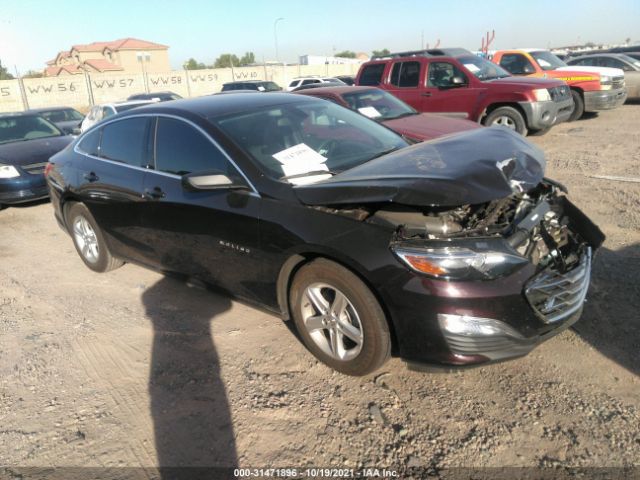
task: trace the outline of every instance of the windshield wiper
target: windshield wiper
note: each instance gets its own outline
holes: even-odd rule
[[[323,174],[336,175],[337,172],[326,170],[313,170],[315,171],[311,171],[297,174],[293,175],[285,176],[280,177],[280,180],[285,180],[299,178],[308,176],[319,175]]]
[[[386,118],[386,120],[390,120],[397,119],[409,116],[417,115],[420,113],[416,112],[405,112],[393,117]]]
[[[370,161],[388,154],[400,149],[401,147],[392,147],[392,148],[385,150],[376,154],[368,159],[368,161]]]

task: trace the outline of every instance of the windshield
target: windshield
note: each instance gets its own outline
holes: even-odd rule
[[[263,82],[263,83],[259,85],[258,89],[261,90],[259,86],[263,87],[264,91],[269,91],[267,92],[276,91],[281,91],[282,89],[280,86],[273,82]]]
[[[50,122],[39,116],[16,116],[14,117],[0,117],[0,144],[37,139],[42,138],[60,136],[64,134]]]
[[[395,119],[400,117],[418,114],[414,109],[388,92],[376,89],[369,89],[371,90],[357,91],[341,95],[352,110],[356,111],[368,117],[379,121]]]
[[[269,177],[294,184],[312,183],[328,178],[332,175],[359,165],[383,154],[409,145],[399,135],[356,113],[332,103],[318,100],[313,102],[305,101],[265,107],[213,118],[212,122],[251,157]]]
[[[472,55],[464,56],[458,57],[458,61],[477,78],[482,81],[486,81],[499,78],[503,78],[511,76],[508,72],[499,66],[483,58]]]
[[[567,64],[555,55],[550,52],[546,51],[538,51],[529,53],[543,70],[554,70],[563,67],[567,66]]]
[[[142,103],[138,104],[120,105],[114,105],[114,109],[115,109],[117,113],[123,112],[134,108],[146,105],[146,103]]]
[[[38,113],[47,120],[51,122],[80,121],[84,118],[82,114],[75,110],[70,108],[71,109],[64,109],[47,111],[43,111]]]
[[[636,69],[640,69],[640,60],[624,54],[620,54],[620,59],[628,62],[636,67]]]

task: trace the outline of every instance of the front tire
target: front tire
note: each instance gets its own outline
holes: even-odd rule
[[[112,256],[108,248],[101,230],[95,220],[86,206],[80,203],[75,203],[69,209],[67,217],[71,235],[73,239],[74,245],[79,255],[87,267],[96,272],[106,272],[122,266],[124,262]]]
[[[578,91],[571,89],[571,93],[574,103],[574,109],[567,121],[571,122],[579,119],[583,116],[584,112],[584,101],[582,95]]]
[[[526,123],[521,113],[513,107],[508,107],[500,107],[494,110],[486,116],[483,122],[485,126],[495,126],[497,125],[509,128],[524,136],[527,136],[527,128]]]
[[[373,372],[385,363],[390,356],[391,346],[389,327],[384,313],[373,293],[355,274],[338,264],[326,259],[317,259],[301,267],[294,279],[290,291],[289,300],[293,318],[298,332],[308,350],[321,361],[335,370],[348,375],[361,376]]]

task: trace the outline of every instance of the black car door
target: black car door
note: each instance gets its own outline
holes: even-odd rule
[[[236,167],[214,141],[201,128],[190,122],[174,117],[158,116],[154,128],[154,168],[147,171],[144,180],[144,194],[146,199],[142,208],[142,225],[146,230],[153,253],[153,262],[161,269],[183,273],[215,284],[237,295],[251,299],[257,298],[255,284],[259,278],[261,270],[259,249],[258,219],[261,200],[256,191],[246,181],[247,189],[191,190],[183,186],[182,176],[189,173],[216,170],[229,176],[242,177]]]
[[[77,193],[81,200],[89,209],[100,227],[107,236],[107,240],[114,254],[131,260],[142,261],[146,258],[145,249],[148,249],[140,225],[139,206],[143,199],[143,178],[146,171],[145,167],[149,160],[150,117],[131,117],[109,123],[85,136],[76,149],[81,155],[77,163],[78,180]]]

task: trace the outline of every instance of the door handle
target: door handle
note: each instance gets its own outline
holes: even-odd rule
[[[91,183],[95,182],[99,180],[99,178],[94,172],[84,173],[84,179]]]
[[[155,187],[152,189],[145,189],[143,195],[143,197],[147,199],[148,200],[158,200],[165,197],[166,195],[162,190],[160,187]]]
[[[421,96],[427,97],[431,97],[432,96],[432,92],[424,92],[426,93],[422,93]]]

